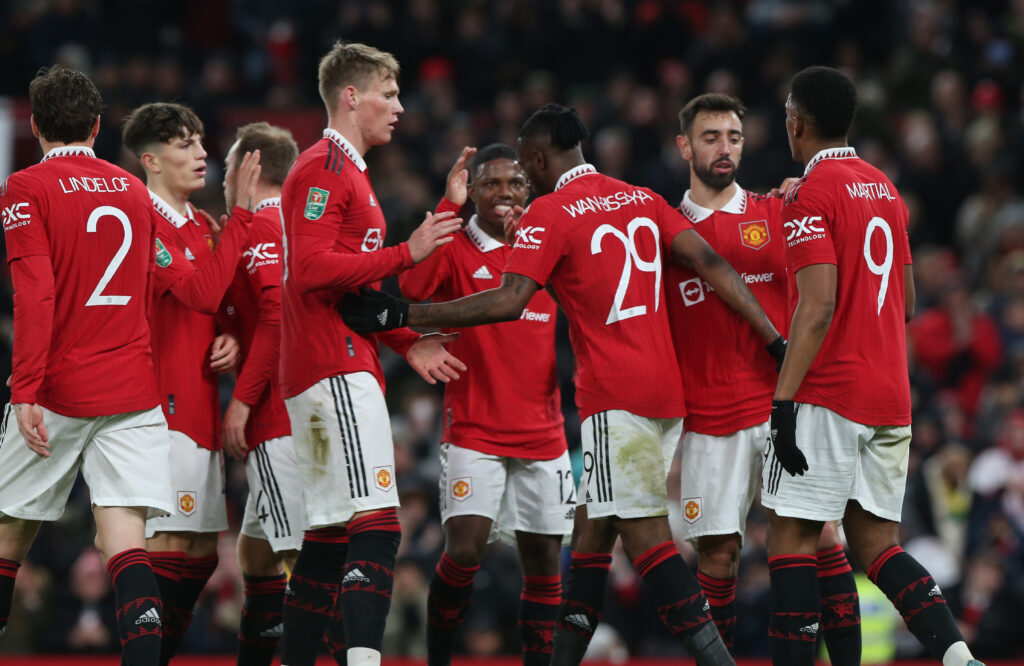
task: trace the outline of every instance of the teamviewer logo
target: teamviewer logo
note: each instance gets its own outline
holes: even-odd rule
[[[699,303],[705,301],[705,294],[701,278],[697,277],[679,283],[679,287],[682,297],[684,305],[688,307]]]

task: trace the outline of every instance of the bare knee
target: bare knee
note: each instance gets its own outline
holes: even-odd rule
[[[881,518],[866,511],[856,502],[851,501],[848,505],[843,521],[846,537],[851,550],[859,565],[866,570],[883,552],[899,544],[899,523]]]
[[[731,534],[727,535],[711,535],[698,537],[697,548],[699,559],[699,570],[715,578],[732,578],[737,575],[738,571],[741,542],[739,534]]]
[[[238,538],[237,553],[239,567],[243,574],[254,576],[274,576],[282,574],[284,571],[281,557],[273,552],[268,541],[249,537],[241,533]]]
[[[524,575],[531,576],[557,576],[560,570],[561,535],[546,535],[520,532],[516,532],[517,544]]]
[[[463,567],[472,567],[479,566],[491,529],[492,521],[484,516],[455,516],[446,521],[444,528],[446,537],[445,552],[450,560]]]

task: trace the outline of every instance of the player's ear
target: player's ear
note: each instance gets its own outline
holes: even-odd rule
[[[33,115],[30,115],[30,124],[33,135],[36,138],[40,138],[40,132]]]
[[[685,135],[677,135],[676,141],[678,149],[682,158],[687,162],[691,161],[693,155],[692,148],[689,137]]]
[[[161,167],[159,157],[154,152],[146,151],[140,156],[140,160],[145,170],[150,173],[161,173]]]
[[[348,85],[343,88],[340,93],[340,102],[353,111],[357,109],[359,105],[359,92],[354,85]]]
[[[98,115],[91,130],[89,138],[94,140],[98,135],[100,128],[100,118]]]

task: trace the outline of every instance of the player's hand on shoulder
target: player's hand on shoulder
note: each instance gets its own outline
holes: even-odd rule
[[[423,221],[417,229],[413,231],[407,243],[413,261],[417,263],[425,259],[436,249],[454,240],[453,234],[461,228],[463,219],[455,216],[455,213],[449,211],[439,213],[427,212]]]
[[[344,295],[336,307],[347,326],[357,333],[372,333],[390,330],[404,326],[408,318],[409,304],[385,292],[362,287],[358,293],[349,292]]]
[[[525,211],[524,208],[518,205],[514,205],[507,211],[503,217],[503,229],[506,242],[509,245],[514,245],[516,238],[516,232],[520,220]]]
[[[464,205],[468,198],[468,189],[469,171],[467,167],[468,161],[477,152],[477,148],[468,146],[464,147],[460,155],[449,172],[446,183],[445,198],[453,203],[460,205]]]
[[[796,177],[788,177],[777,187],[772,189],[768,192],[768,196],[783,198],[794,185],[799,182],[800,178]]]
[[[229,333],[225,333],[217,336],[214,340],[211,350],[210,361],[210,366],[211,370],[217,373],[225,373],[233,371],[237,365],[240,355],[240,346],[235,336]]]
[[[809,468],[805,457],[798,447],[795,439],[796,409],[793,400],[773,400],[770,423],[770,439],[772,446],[773,454],[785,470],[792,476],[803,475]]]
[[[13,405],[20,434],[30,449],[42,458],[48,458],[50,454],[50,447],[48,433],[44,420],[42,408],[36,403],[20,403]]]
[[[193,209],[204,219],[210,231],[214,246],[218,245],[225,225],[228,219],[228,215],[222,215],[219,222],[212,217],[209,213],[204,210],[199,208]]]
[[[251,410],[251,406],[235,398],[232,398],[222,420],[222,442],[226,453],[237,460],[244,461],[248,453],[248,448],[245,438],[245,429]]]
[[[455,341],[459,336],[458,332],[448,334],[428,334],[419,338],[406,352],[406,358],[412,368],[428,383],[434,384],[438,381],[446,383],[460,378],[459,372],[467,371],[465,364],[446,350],[443,345]]]

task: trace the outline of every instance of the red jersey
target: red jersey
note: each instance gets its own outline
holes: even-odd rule
[[[488,454],[520,458],[548,460],[560,456],[566,449],[555,356],[556,303],[546,291],[540,290],[532,298],[518,321],[459,329],[460,338],[447,346],[449,352],[464,361],[469,369],[460,380],[446,385],[444,400],[443,441]],[[427,259],[399,276],[401,291],[410,299],[448,301],[500,286],[502,272],[512,248],[488,235],[481,229],[475,215],[451,243],[438,249]]]
[[[227,315],[233,328],[237,333],[242,351],[233,397],[253,407],[244,433],[250,450],[267,440],[292,434],[284,401],[280,396],[279,375],[281,311],[281,277],[282,273],[280,199],[276,197],[262,201],[255,207],[252,227],[249,234],[249,245],[237,267],[235,277],[229,289]]]
[[[724,436],[767,421],[770,417],[771,401],[777,382],[776,361],[766,352],[764,342],[755,330],[693,271],[669,261],[667,284],[670,320],[686,396],[686,430],[716,436]],[[679,208],[707,243],[733,267],[751,290],[776,328],[784,334],[787,329],[788,289],[780,214],[782,199],[749,193],[737,186],[733,198],[718,211],[703,208],[692,201],[687,192]]]
[[[285,264],[282,298],[281,386],[285,399],[297,395],[324,378],[362,371],[372,372],[383,386],[383,375],[379,360],[378,336],[357,334],[345,325],[335,307],[342,294],[364,285],[379,288],[379,281],[414,265],[406,243],[385,248],[386,223],[367,176],[365,161],[345,138],[330,128],[324,132],[324,138],[301,154],[286,178],[282,191],[282,215],[284,227]],[[400,352],[419,336],[405,329],[378,335]]]
[[[683,388],[669,329],[662,274],[664,257],[675,235],[693,226],[653,191],[600,175],[590,164],[583,164],[563,174],[553,192],[535,200],[521,218],[516,233],[517,239],[505,272],[523,275],[542,285],[550,285],[570,322],[570,337],[577,361],[576,398],[581,420],[599,412],[616,409],[651,418],[669,418],[685,416]]]
[[[795,276],[798,270],[813,264],[835,264],[838,269],[836,305],[831,326],[818,353],[795,396],[796,401],[820,405],[858,423],[877,427],[911,424],[910,397],[906,351],[904,266],[912,263],[907,234],[908,210],[894,186],[881,171],[858,158],[853,148],[845,147],[820,151],[807,165],[804,176],[787,196],[782,214],[786,245],[786,258],[794,296],[797,292]]]
[[[163,408],[170,429],[184,433],[204,449],[220,449],[220,409],[217,374],[210,369],[210,350],[217,333],[214,315],[234,272],[239,251],[232,244],[239,235],[228,227],[224,234],[219,252],[222,268],[220,278],[203,290],[202,298],[190,299],[179,286],[189,282],[196,283],[197,272],[214,258],[212,235],[206,224],[197,220],[189,204],[187,216],[181,215],[156,194],[150,192],[156,229],[156,269],[154,282],[153,349]],[[223,261],[230,256],[230,263]]]
[[[50,150],[40,163],[10,175],[0,191],[0,208],[9,262],[15,282],[15,325],[11,403],[35,403],[69,417],[93,417],[150,409],[159,404],[147,320],[147,295],[153,259],[152,242],[153,230],[145,184],[127,172],[97,157],[89,147],[71,146]]]

